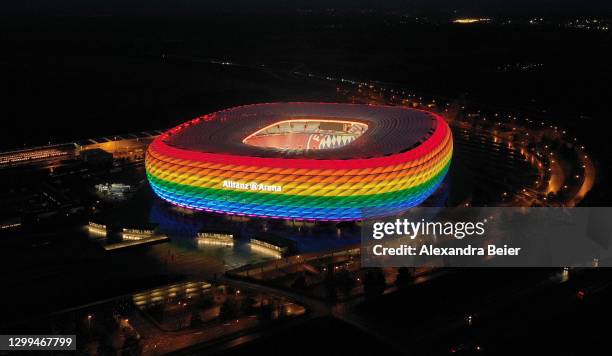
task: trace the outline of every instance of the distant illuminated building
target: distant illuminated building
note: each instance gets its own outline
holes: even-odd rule
[[[93,235],[102,236],[102,237],[106,237],[108,230],[106,225],[90,221],[87,226],[89,232]]]
[[[489,18],[459,18],[454,20],[451,22],[458,24],[465,24],[484,23],[489,22],[492,20]]]

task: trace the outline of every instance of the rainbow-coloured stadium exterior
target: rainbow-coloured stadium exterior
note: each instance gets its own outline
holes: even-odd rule
[[[192,209],[249,216],[307,220],[357,220],[400,213],[422,202],[435,191],[445,177],[450,165],[453,145],[451,131],[443,118],[432,113],[401,107],[324,103],[273,103],[242,106],[199,117],[169,130],[154,140],[148,149],[146,157],[147,176],[153,190],[161,198],[173,204]],[[368,126],[367,131],[351,143],[338,149],[320,150],[285,150],[251,146],[244,142],[245,137],[262,128],[280,121],[317,118],[351,120]]]

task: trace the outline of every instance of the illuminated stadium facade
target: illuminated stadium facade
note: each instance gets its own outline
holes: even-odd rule
[[[151,187],[158,196],[173,204],[192,209],[242,215],[290,219],[342,221],[397,214],[419,204],[435,191],[444,178],[450,165],[453,145],[450,129],[442,118],[432,113],[401,107],[326,103],[272,103],[242,106],[199,117],[176,127],[159,136],[149,147],[146,158],[146,171]]]

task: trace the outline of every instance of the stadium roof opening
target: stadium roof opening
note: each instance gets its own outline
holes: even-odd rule
[[[367,124],[363,123],[346,120],[315,118],[294,118],[274,123],[263,128],[246,137],[243,141],[244,144],[260,147],[275,148],[281,150],[305,150],[336,149],[347,145],[353,142],[363,134],[368,128]]]

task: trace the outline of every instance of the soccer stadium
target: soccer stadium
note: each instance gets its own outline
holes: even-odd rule
[[[235,107],[199,117],[173,128],[156,138],[149,146],[146,157],[147,177],[154,192],[163,199],[175,205],[197,210],[250,216],[305,220],[356,220],[397,214],[421,203],[437,189],[449,169],[453,147],[451,131],[444,119],[433,113],[403,107],[329,103],[271,103]]]

